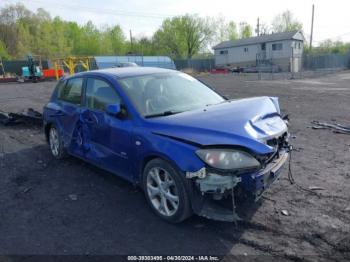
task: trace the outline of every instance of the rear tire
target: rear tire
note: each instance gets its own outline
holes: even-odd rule
[[[53,157],[57,159],[62,159],[67,156],[66,152],[64,148],[63,141],[57,129],[54,125],[52,125],[49,130],[49,137],[48,135],[49,140],[50,150]]]
[[[185,182],[178,171],[171,165],[167,162],[158,158],[148,162],[143,171],[143,187],[146,199],[151,208],[158,216],[167,221],[173,223],[179,223],[191,216],[192,213],[190,200],[186,189]]]

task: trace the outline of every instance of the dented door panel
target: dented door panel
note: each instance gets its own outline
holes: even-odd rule
[[[90,160],[117,174],[122,176],[128,180],[132,180],[132,175],[130,175],[131,168],[130,170],[129,158],[131,150],[130,144],[131,140],[130,136],[131,128],[131,122],[128,120],[120,120],[101,111],[96,111],[88,109],[84,109],[82,112],[81,117],[84,128],[83,127],[84,147],[86,148],[85,157]]]

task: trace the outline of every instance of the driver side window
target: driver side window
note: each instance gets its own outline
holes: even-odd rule
[[[94,109],[102,111],[106,111],[106,109],[107,105],[112,104],[119,104],[121,103],[121,99],[114,88],[108,83],[107,82],[100,79],[94,78],[88,78],[87,80],[86,91],[86,106],[91,109]]]

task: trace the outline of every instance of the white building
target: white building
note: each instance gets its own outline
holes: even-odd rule
[[[297,31],[289,32],[278,33],[230,41],[225,41],[213,47],[214,51],[216,68],[252,68],[256,67],[263,68],[273,68],[273,70],[284,71],[297,72],[301,70],[304,37],[301,32]]]

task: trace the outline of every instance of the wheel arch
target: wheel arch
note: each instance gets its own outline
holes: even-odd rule
[[[181,169],[180,168],[176,163],[176,162],[167,156],[163,154],[155,153],[151,153],[147,155],[146,155],[142,158],[138,172],[137,183],[141,183],[143,176],[144,170],[147,164],[151,161],[157,158],[167,162],[175,168],[176,170],[177,171],[182,173]]]
[[[139,179],[142,185],[141,187],[145,194],[148,202],[150,203],[149,197],[147,195],[146,177],[144,171],[148,163],[153,160],[158,159],[165,163],[159,167],[164,168],[164,164],[174,170],[172,173],[173,179],[179,182],[175,182],[177,186],[182,187],[177,189],[184,193],[182,194],[178,193],[178,197],[183,199],[181,211],[176,211],[177,214],[175,220],[167,220],[175,223],[180,222],[192,215],[193,213],[192,205],[193,205],[191,197],[192,195],[192,189],[190,181],[186,178],[182,171],[175,162],[168,157],[160,154],[153,154],[149,155],[143,159],[142,167],[142,171]],[[154,205],[152,208],[155,209]],[[170,171],[168,168],[168,172]]]

